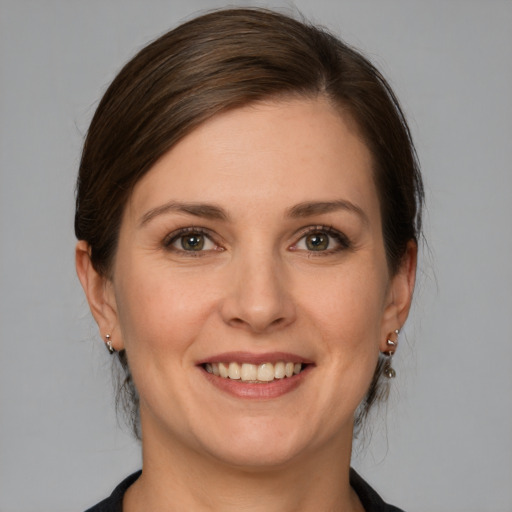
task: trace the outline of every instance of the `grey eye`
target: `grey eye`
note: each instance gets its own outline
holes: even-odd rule
[[[171,240],[168,246],[178,251],[193,252],[198,252],[212,250],[216,247],[215,243],[206,235],[200,232],[196,232],[192,231],[192,232],[183,233],[176,236]]]
[[[204,248],[205,242],[204,235],[198,234],[189,234],[180,237],[179,241],[182,249],[188,251],[200,251]]]
[[[328,234],[323,232],[315,232],[311,233],[305,237],[305,243],[307,250],[312,251],[323,251],[329,248],[330,242],[330,238]]]

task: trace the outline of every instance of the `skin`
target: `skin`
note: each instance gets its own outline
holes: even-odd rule
[[[125,348],[139,394],[143,439],[143,474],[125,495],[124,508],[130,512],[148,509],[177,510],[262,510],[268,511],[363,510],[348,481],[354,412],[368,389],[380,351],[387,351],[386,338],[405,323],[411,302],[416,268],[416,245],[411,242],[397,275],[391,276],[386,262],[378,197],[372,174],[372,159],[353,122],[321,98],[260,103],[220,114],[199,127],[163,156],[136,186],[124,212],[111,281],[96,273],[90,262],[88,244],[79,241],[76,252],[77,270],[102,336],[110,332],[115,350]],[[296,387],[274,398],[246,399],[215,387],[199,362],[233,350],[253,355],[287,352],[312,362]],[[199,228],[205,231],[203,251],[184,250],[178,229]],[[330,241],[327,249],[311,251],[311,231]],[[206,204],[210,208],[181,208],[176,204]],[[304,208],[304,203],[315,203],[316,207]]]

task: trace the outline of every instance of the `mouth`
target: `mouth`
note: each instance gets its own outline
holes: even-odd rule
[[[215,376],[223,379],[238,380],[250,384],[264,384],[282,379],[288,379],[303,372],[308,365],[305,363],[298,363],[290,361],[277,361],[276,363],[266,362],[260,364],[244,363],[232,361],[230,362],[212,362],[204,363],[202,366],[207,372]]]
[[[261,354],[254,354],[246,352],[231,352],[212,356],[196,363],[209,382],[215,387],[238,398],[267,400],[285,395],[300,386],[315,365],[313,361],[305,359],[299,355],[281,352]]]

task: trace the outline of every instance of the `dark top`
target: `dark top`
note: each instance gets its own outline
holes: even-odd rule
[[[374,490],[352,469],[350,471],[350,484],[357,494],[366,512],[403,512],[402,510],[390,505],[386,504]],[[109,498],[102,501],[95,506],[85,512],[122,512],[122,503],[124,494],[130,485],[135,482],[142,472],[139,471],[131,475],[118,485]]]

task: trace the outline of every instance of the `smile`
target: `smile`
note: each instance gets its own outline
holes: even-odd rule
[[[239,380],[243,382],[252,383],[268,383],[278,379],[290,378],[302,372],[306,365],[289,361],[279,361],[274,364],[269,362],[258,364],[231,362],[219,362],[205,363],[204,368],[207,372],[223,379]]]
[[[297,354],[281,352],[254,353],[242,351],[238,352],[227,352],[210,356],[202,360],[197,361],[196,365],[202,370],[202,374],[211,385],[220,390],[237,398],[260,400],[274,399],[286,395],[301,386],[316,365],[314,361]]]

